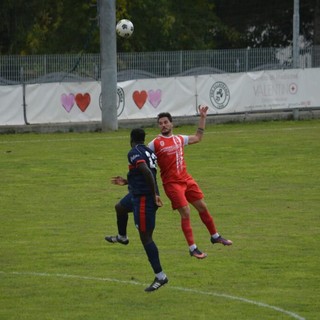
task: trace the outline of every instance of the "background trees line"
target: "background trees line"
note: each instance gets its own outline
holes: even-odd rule
[[[236,0],[134,0],[117,0],[117,19],[128,18],[132,20],[135,26],[134,36],[129,40],[118,39],[118,51],[157,51],[219,49],[253,47],[286,47],[292,43],[292,36],[293,0],[271,0],[267,1],[255,0],[240,1]],[[39,54],[62,53],[77,53],[82,51],[90,53],[96,53],[100,51],[97,0],[48,0],[44,1],[34,0],[25,1],[21,0],[2,0],[0,7],[0,54]],[[320,45],[320,0],[300,0],[300,23],[301,47],[307,47],[311,45]]]

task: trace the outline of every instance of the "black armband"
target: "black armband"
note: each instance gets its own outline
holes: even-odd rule
[[[204,133],[204,129],[202,128],[198,128],[197,131],[202,134]]]

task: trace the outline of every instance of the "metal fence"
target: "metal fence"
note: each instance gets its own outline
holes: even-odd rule
[[[289,69],[294,67],[292,56],[292,48],[254,48],[219,50],[187,51],[155,52],[117,53],[117,74],[119,82],[134,79],[167,77],[222,73],[247,72],[261,70]],[[53,55],[11,56],[0,56],[0,85],[27,83],[33,83],[100,80],[100,54],[62,55]],[[320,46],[315,46],[307,49],[300,50],[297,68],[311,68],[320,67]]]

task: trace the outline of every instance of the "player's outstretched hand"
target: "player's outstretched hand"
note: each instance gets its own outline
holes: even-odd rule
[[[111,182],[112,184],[119,185],[124,186],[122,185],[127,185],[128,183],[127,179],[124,178],[120,176],[115,176],[117,177],[112,177]]]
[[[162,207],[163,205],[162,201],[160,197],[161,196],[156,195],[155,201],[156,199],[156,204],[158,207]]]
[[[209,107],[204,105],[199,105],[199,113],[201,117],[206,117],[208,109],[209,109]]]

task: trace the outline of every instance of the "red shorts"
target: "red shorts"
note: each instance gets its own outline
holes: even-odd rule
[[[203,199],[203,194],[200,188],[196,182],[191,178],[184,182],[170,183],[163,185],[166,195],[170,199],[172,207],[174,210],[188,205],[188,203],[192,203],[198,200]]]

